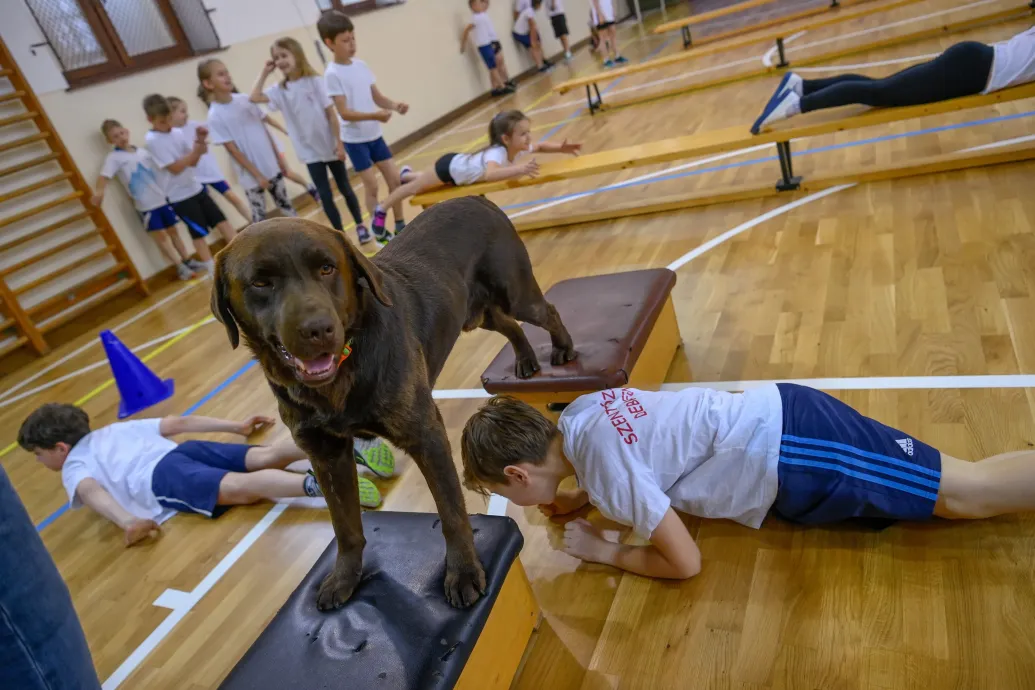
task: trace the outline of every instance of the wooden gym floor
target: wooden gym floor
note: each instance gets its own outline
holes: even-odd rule
[[[527,234],[526,243],[543,288],[563,278],[680,263],[674,297],[685,346],[669,373],[668,383],[707,382],[733,390],[752,380],[813,379],[849,404],[957,456],[971,459],[1034,446],[1035,434],[1035,195],[1031,194],[1033,163],[850,187],[821,197],[790,196]],[[545,616],[516,688],[801,688],[808,689],[945,688],[1006,689],[1035,687],[1035,585],[1035,520],[1032,515],[956,524],[897,525],[880,533],[852,527],[798,528],[771,519],[758,532],[721,521],[687,520],[704,556],[703,573],[684,583],[653,581],[576,561],[555,550],[562,527],[511,506],[527,537],[522,557]],[[59,479],[12,444],[23,416],[44,401],[82,402],[96,426],[114,422],[118,398],[105,365],[81,371],[104,356],[90,334],[0,381],[1,458],[72,592],[100,676],[110,688],[211,688],[217,685],[279,608],[332,536],[326,513],[319,508],[266,504],[236,509],[217,520],[176,515],[156,542],[125,550],[118,530],[86,511],[58,512],[66,501]],[[582,141],[591,151],[753,120],[776,80],[747,82],[578,119],[579,97],[550,95],[549,84],[595,67],[584,50],[572,64],[528,83],[514,97],[476,112],[397,157],[424,168],[442,151],[475,147],[493,106],[531,110],[536,134]],[[208,281],[171,286],[108,324],[131,347],[167,338],[140,351],[154,371],[176,380],[176,394],[147,415],[192,413],[231,418],[277,411],[260,373],[208,318]],[[795,161],[801,174],[946,152],[1034,134],[1031,101],[799,142],[795,150],[827,149]],[[778,176],[778,165],[763,150],[704,164],[722,170],[661,180],[574,199],[554,198],[628,181],[654,169],[503,193],[493,199],[515,214],[552,203],[527,217],[588,210]],[[479,331],[461,338],[439,382],[441,409],[455,448],[463,422],[478,405],[478,375],[506,341]],[[851,65],[931,54],[965,38],[994,42],[1028,27],[1015,21],[932,41],[862,54],[840,63]],[[410,461],[400,458],[401,477],[380,483],[388,510],[434,510],[425,485]],[[810,34],[799,41],[819,40],[954,6],[937,0]],[[678,34],[657,38],[628,25],[622,29],[624,52],[633,60],[680,50]],[[690,63],[692,70],[762,56],[759,47]],[[611,92],[685,74],[678,69],[627,78]],[[485,511],[484,499],[467,496],[470,512]],[[904,63],[866,69],[868,74],[886,74]],[[951,15],[1008,7],[1004,1]],[[280,425],[263,440],[286,434]]]

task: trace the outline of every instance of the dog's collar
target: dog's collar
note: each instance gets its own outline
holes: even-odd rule
[[[345,344],[339,359],[338,366],[339,368],[343,362],[352,354],[353,339],[351,337]]]

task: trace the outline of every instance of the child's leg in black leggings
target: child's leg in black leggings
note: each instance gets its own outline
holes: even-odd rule
[[[308,173],[318,191],[321,204],[330,224],[340,232],[343,228],[340,215],[334,201],[327,173],[327,162],[307,163]]]
[[[860,104],[877,107],[895,107],[931,103],[981,93],[987,84],[995,52],[990,46],[975,42],[965,42],[954,45],[932,61],[911,67],[883,79],[871,79],[857,75],[845,75],[831,79],[804,81],[801,111],[806,112],[852,104]]]
[[[326,164],[334,178],[337,188],[341,193],[356,225],[358,226],[363,224],[363,217],[361,208],[358,199],[350,185],[347,175],[346,167],[344,161],[336,160]]]

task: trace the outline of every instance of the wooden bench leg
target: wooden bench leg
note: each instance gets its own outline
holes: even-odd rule
[[[776,40],[776,45],[778,50],[779,60],[780,60],[776,67],[784,68],[789,66],[790,64],[786,59],[785,53],[784,42],[783,37],[778,37]]]
[[[597,84],[595,82],[594,84],[585,86],[588,106],[591,115],[594,115],[596,111],[602,109],[602,97]],[[594,101],[590,86],[596,94],[596,100]]]
[[[688,48],[692,45],[692,37],[690,29],[688,26],[683,26],[681,30],[684,50]]]
[[[794,191],[800,188],[802,177],[793,175],[793,170],[791,153],[789,141],[783,141],[776,144],[780,163],[782,176],[775,186],[778,191]]]

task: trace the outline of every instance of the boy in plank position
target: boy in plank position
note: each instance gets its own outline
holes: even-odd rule
[[[538,505],[546,516],[568,514],[590,503],[611,520],[630,526],[649,546],[626,546],[605,539],[601,531],[582,518],[565,524],[564,551],[580,559],[607,564],[645,576],[684,579],[701,571],[701,553],[676,511],[707,518],[726,518],[757,529],[771,510],[783,518],[805,524],[827,523],[856,517],[888,520],[971,519],[1035,510],[1035,451],[1008,452],[973,463],[951,457],[912,437],[869,418],[827,394],[805,387],[784,383],[766,385],[737,395],[698,387],[667,393],[615,388],[579,397],[564,410],[556,426],[528,404],[506,397],[493,397],[467,422],[460,442],[466,487],[498,494],[521,506]],[[558,491],[561,480],[575,475],[579,489]]]

